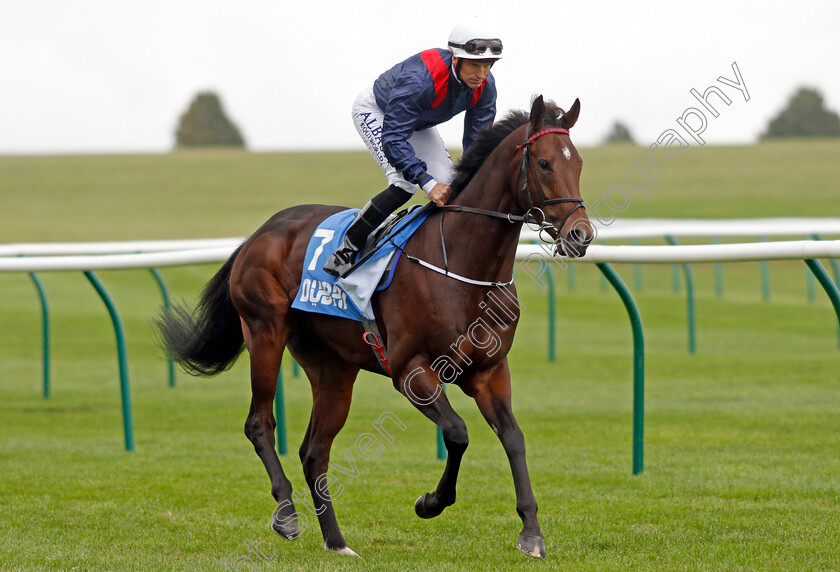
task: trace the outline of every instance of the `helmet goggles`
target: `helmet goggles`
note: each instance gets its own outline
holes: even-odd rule
[[[503,45],[501,39],[472,39],[462,44],[461,44],[450,41],[448,44],[450,47],[462,49],[469,55],[477,56],[484,55],[489,48],[492,55],[497,56],[502,55]]]

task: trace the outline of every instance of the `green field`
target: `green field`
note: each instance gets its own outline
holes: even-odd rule
[[[197,379],[179,373],[176,389],[167,387],[166,362],[152,340],[150,321],[161,301],[148,271],[101,271],[126,325],[137,451],[124,452],[113,330],[104,307],[81,273],[42,273],[52,312],[52,398],[41,398],[40,308],[26,274],[0,274],[0,569],[215,570],[248,555],[264,570],[344,569],[503,570],[524,566],[568,570],[840,570],[840,359],[836,317],[819,285],[811,301],[802,262],[770,262],[771,298],[763,301],[758,263],[725,265],[725,297],[716,297],[712,267],[695,265],[698,325],[697,354],[687,354],[684,291],[673,293],[671,266],[645,266],[643,290],[633,289],[644,321],[647,351],[645,473],[631,476],[632,343],[626,311],[593,267],[578,266],[573,290],[567,274],[557,273],[557,361],[546,361],[546,295],[523,273],[516,280],[525,309],[511,356],[515,410],[525,435],[532,478],[548,553],[545,562],[532,561],[514,549],[521,522],[515,512],[513,484],[505,453],[471,401],[452,386],[447,394],[471,431],[456,503],[435,520],[423,521],[414,516],[413,499],[435,486],[443,467],[435,457],[435,428],[380,376],[361,374],[349,419],[332,452],[337,462],[386,410],[408,425],[375,461],[358,460],[359,477],[340,477],[344,490],[335,505],[344,536],[362,560],[326,553],[314,518],[297,542],[283,541],[268,529],[273,503],[265,470],[242,431],[250,397],[246,356],[217,379]],[[307,201],[359,206],[384,185],[384,178],[365,153],[273,154],[215,151],[136,156],[0,157],[0,242],[121,240],[245,236],[278,209]],[[745,147],[692,148],[657,173],[657,194],[645,201],[639,193],[621,217],[695,217],[836,216],[840,211],[840,142],[787,142]],[[583,197],[595,201],[642,155],[641,147],[584,148]],[[290,451],[283,464],[297,492],[306,490],[297,452],[308,418],[311,401],[307,380],[293,377],[289,361],[284,368]],[[172,294],[192,301],[217,265],[163,269]],[[634,268],[616,265],[618,273],[634,289]],[[268,563],[249,553],[246,543],[257,542]]]

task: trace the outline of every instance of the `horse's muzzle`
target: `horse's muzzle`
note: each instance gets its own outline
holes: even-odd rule
[[[537,232],[541,241],[554,245],[556,254],[573,258],[582,257],[595,237],[595,230],[591,222],[587,219],[580,219],[568,224],[564,218],[560,226],[548,222],[540,209],[535,209],[543,215],[540,221],[534,221],[536,228],[528,226]],[[562,226],[570,227],[565,236],[562,235]]]
[[[594,238],[594,234],[588,224],[586,229],[576,226],[569,231],[565,237],[558,238],[555,243],[558,254],[574,258],[581,257],[585,255],[587,248]]]

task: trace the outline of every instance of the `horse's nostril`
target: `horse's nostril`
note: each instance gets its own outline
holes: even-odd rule
[[[568,240],[573,242],[582,246],[586,246],[590,244],[594,237],[594,233],[590,231],[590,228],[585,228],[577,225],[575,228],[571,229],[568,236]]]
[[[588,237],[585,233],[578,229],[572,229],[569,234],[569,240],[578,244],[584,245],[589,243]]]

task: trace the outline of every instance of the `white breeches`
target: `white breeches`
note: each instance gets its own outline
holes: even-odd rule
[[[358,95],[352,107],[352,115],[355,127],[373,157],[385,173],[389,184],[395,185],[413,195],[418,185],[408,182],[388,161],[382,149],[381,140],[384,112],[377,106],[372,84]],[[408,140],[418,158],[427,165],[427,173],[440,183],[450,184],[455,175],[453,163],[443,141],[435,127],[431,127],[414,133]]]

